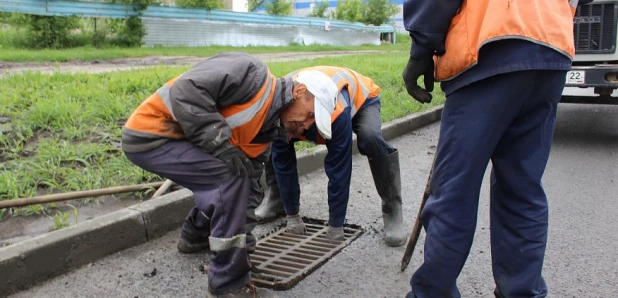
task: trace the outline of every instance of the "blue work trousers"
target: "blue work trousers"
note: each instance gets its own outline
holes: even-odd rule
[[[334,144],[332,142],[327,145],[330,154],[325,160],[325,171],[340,178],[337,184],[342,184],[341,189],[334,189],[329,182],[328,198],[329,210],[329,225],[335,227],[343,227],[349,198],[349,191],[351,175],[352,149],[344,144]],[[273,169],[266,168],[266,174],[275,169],[277,180],[286,214],[290,215],[299,213],[300,207],[300,188],[298,177],[296,154],[293,143],[299,139],[295,139],[290,142],[274,141],[272,147],[272,155]],[[381,127],[380,101],[363,107],[359,110],[351,120],[351,130],[342,130],[350,134],[350,138],[345,142],[352,142],[352,132],[357,134],[357,146],[360,154],[370,158],[376,158],[386,156],[397,150],[383,139]],[[315,124],[308,135],[316,135]],[[336,120],[335,125],[350,125],[336,122],[344,118]],[[340,130],[333,128],[334,133]],[[348,109],[343,113],[349,113]]]
[[[430,187],[430,195],[422,212],[421,219],[426,232],[423,263],[413,275],[410,281],[412,290],[407,297],[431,298],[442,297],[461,297],[456,282],[470,251],[476,227],[480,188],[488,163],[492,162],[490,197],[490,217],[492,268],[496,287],[494,293],[496,297],[546,297],[548,288],[541,274],[546,246],[548,225],[548,210],[547,199],[541,181],[548,159],[552,140],[557,107],[565,81],[566,71],[531,70],[497,75],[477,82],[459,89],[447,97],[441,120],[440,134]]]

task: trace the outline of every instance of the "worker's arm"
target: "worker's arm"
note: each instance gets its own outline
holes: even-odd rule
[[[278,140],[272,142],[271,149],[271,155],[273,168],[275,172],[281,200],[284,202],[285,206],[292,206],[292,210],[285,210],[292,212],[288,215],[293,215],[297,213],[299,209],[300,191],[297,167],[296,152],[294,146],[294,142],[287,142]]]
[[[462,3],[462,0],[405,0],[403,6],[404,26],[412,38],[412,42],[410,56],[415,59],[421,59],[444,54],[445,50],[445,39],[452,20],[458,11]]]
[[[350,113],[350,108],[348,107],[337,118],[332,124],[332,138],[325,141],[328,152],[325,158],[324,163],[326,175],[329,179],[328,186],[328,199],[329,205],[332,210],[346,210],[349,197],[352,166],[352,146],[353,142],[352,135],[353,134]]]
[[[232,53],[226,53],[203,61],[179,77],[170,90],[170,100],[173,112],[187,139],[200,147],[207,152],[216,155],[232,147],[228,140],[231,136],[231,130],[224,118],[219,112],[220,109],[230,105],[241,104],[251,100],[260,88],[265,79],[268,71],[265,65],[254,57]]]

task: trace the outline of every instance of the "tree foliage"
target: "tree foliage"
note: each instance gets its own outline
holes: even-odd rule
[[[365,24],[375,25],[377,26],[388,23],[390,22],[393,15],[399,12],[398,6],[389,0],[367,0],[367,2],[363,2],[362,0],[344,0],[339,2],[333,17],[339,20],[344,20],[354,22],[361,22]]]
[[[79,27],[78,18],[74,17],[46,16],[34,15],[26,15],[26,22],[28,30],[29,46],[33,48],[49,48],[56,49],[70,47],[70,32],[71,30]]]
[[[395,4],[394,4],[389,0],[368,0],[364,6],[364,13],[363,17],[362,22],[366,24],[371,24],[377,26],[388,23],[391,19],[391,17],[399,12],[399,7]]]
[[[225,7],[224,2],[221,0],[176,0],[175,3],[178,7],[195,8],[204,8],[209,10],[216,9],[220,9]]]
[[[252,12],[263,4],[265,0],[248,0],[248,11]]]
[[[284,16],[288,16],[292,14],[292,7],[293,3],[292,0],[272,0],[272,1],[266,4],[265,7],[268,14],[275,15]]]
[[[327,10],[329,6],[329,2],[327,1],[321,1],[318,3],[316,3],[311,12],[308,16],[311,17],[326,18],[326,10]]]
[[[335,18],[339,20],[344,20],[352,22],[359,22],[363,19],[364,3],[359,0],[345,0],[337,2],[339,3],[336,9],[336,13]]]
[[[117,34],[117,35],[113,43],[120,46],[128,47],[139,46],[142,44],[142,40],[146,33],[144,26],[140,17],[142,11],[152,4],[157,4],[158,0],[109,0],[113,3],[122,3],[126,5],[132,5],[137,12],[137,15],[125,18],[121,24],[117,22],[112,21],[113,25],[113,32]]]
[[[133,5],[137,11],[141,11],[146,9],[149,5],[153,4],[157,4],[159,2],[156,0],[108,0],[109,2],[116,3],[121,3],[127,5]]]

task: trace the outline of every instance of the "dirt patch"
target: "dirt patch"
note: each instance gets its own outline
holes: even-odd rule
[[[2,228],[0,231],[0,247],[13,244],[47,233],[57,226],[52,218],[54,215],[58,216],[58,212],[62,212],[68,214],[66,224],[74,225],[94,218],[135,204],[142,201],[136,198],[118,198],[110,196],[104,197],[100,197],[94,202],[85,202],[82,200],[74,200],[56,203],[57,208],[49,208],[45,211],[46,215],[9,216],[8,214],[5,219],[0,221]],[[75,217],[72,207],[67,204],[77,207],[77,217]]]
[[[37,71],[45,73],[64,72],[76,72],[99,73],[114,71],[123,71],[163,65],[193,65],[207,57],[183,56],[149,56],[138,58],[128,58],[85,62],[83,61],[34,63],[0,62],[0,77],[11,74],[27,71]],[[324,51],[320,52],[289,52],[252,54],[266,62],[281,62],[337,56],[358,55],[377,53],[382,51]]]

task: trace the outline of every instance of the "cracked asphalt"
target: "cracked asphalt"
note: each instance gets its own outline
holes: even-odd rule
[[[560,104],[554,142],[544,181],[550,204],[550,230],[544,274],[549,287],[550,297],[618,297],[618,218],[615,214],[618,208],[618,106]],[[364,234],[314,272],[288,291],[279,292],[281,297],[403,297],[409,289],[409,278],[422,261],[424,232],[406,272],[400,272],[399,266],[405,247],[388,248],[381,239],[382,227],[379,198],[374,188],[366,157],[354,155],[351,195],[347,218],[348,223],[360,225],[366,230]],[[207,286],[207,276],[200,271],[200,265],[209,263],[207,255],[181,255],[176,250],[175,245],[179,230],[175,230],[162,237],[141,245],[125,250],[11,296],[13,297],[204,297]],[[437,142],[439,122],[391,141],[400,150],[404,203],[404,218],[410,230],[416,215]],[[463,297],[491,297],[494,285],[490,265],[488,198],[488,171],[482,187],[478,225],[471,253],[458,280],[458,284]],[[327,179],[322,169],[301,177],[301,211],[305,217],[327,219],[326,190]],[[281,220],[256,228],[257,235],[267,233]]]

